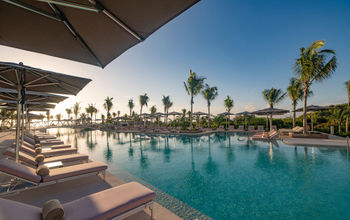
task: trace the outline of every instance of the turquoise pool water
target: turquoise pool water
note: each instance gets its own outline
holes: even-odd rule
[[[297,219],[344,219],[350,217],[350,163],[347,151],[332,148],[300,147],[295,148],[285,145],[281,142],[270,143],[256,142],[249,140],[245,134],[218,134],[200,137],[170,136],[152,136],[102,131],[76,131],[72,129],[50,129],[49,133],[58,135],[67,142],[78,148],[79,152],[88,154],[92,159],[108,163],[110,172],[114,172],[115,166],[139,178],[205,214],[215,219]]]

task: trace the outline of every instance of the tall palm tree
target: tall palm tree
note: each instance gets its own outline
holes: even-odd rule
[[[326,41],[315,41],[310,47],[306,48],[300,48],[300,57],[296,60],[295,67],[295,71],[302,85],[303,90],[304,94],[303,113],[303,125],[304,129],[303,133],[306,134],[307,132],[307,116],[306,118],[307,98],[311,86],[313,82],[320,82],[330,77],[335,71],[337,67],[337,60],[335,55],[335,51],[328,49],[320,50],[324,45]],[[332,55],[330,59],[328,59],[328,55]]]
[[[95,115],[95,122],[96,124],[96,119],[98,111],[98,110],[94,105],[94,112],[93,112]]]
[[[148,104],[149,98],[146,92],[144,95],[140,95],[139,97],[140,109],[140,115],[141,117],[142,113],[143,106],[146,106],[147,108]],[[146,125],[146,120],[144,120],[144,125]]]
[[[299,80],[295,78],[291,78],[290,80],[290,84],[287,88],[287,91],[288,95],[292,102],[293,110],[293,127],[297,126],[296,125],[295,118],[296,120],[296,112],[295,112],[298,101],[302,100],[303,98],[303,92],[300,81]]]
[[[210,120],[211,116],[210,111],[211,102],[218,96],[218,90],[216,86],[212,87],[211,87],[207,84],[206,83],[204,90],[203,89],[202,93],[204,97],[207,102],[208,112],[208,126],[210,129]]]
[[[80,112],[81,106],[80,108],[80,104],[81,103],[77,102],[73,105],[73,113],[75,116],[76,121],[78,117],[78,116]]]
[[[230,113],[231,110],[234,106],[234,100],[229,97],[231,96],[227,96],[227,97],[224,101],[224,105],[227,112]],[[229,114],[227,118],[226,116],[226,125],[228,125],[228,118],[230,117]]]
[[[348,98],[348,111],[350,111],[350,80],[345,83],[346,85],[347,94]],[[346,126],[345,130],[346,128],[346,133],[350,132],[349,131],[348,128],[349,130],[349,117],[347,114],[346,119]]]
[[[71,113],[72,115],[72,109],[70,108],[66,108],[65,110],[67,114],[68,118],[69,120],[70,118]]]
[[[59,124],[62,118],[62,114],[58,113],[60,114],[58,114],[55,116],[57,121],[58,121]]]
[[[110,119],[111,117],[110,110],[112,109],[113,105],[113,98],[111,98],[107,96],[105,100],[103,101],[105,101],[103,105],[103,106],[107,112],[107,119]]]
[[[173,106],[173,102],[171,102],[170,97],[171,96],[164,96],[163,94],[162,101],[164,108],[164,113],[166,114],[165,123],[167,124],[168,117],[168,113],[169,109]]]
[[[93,104],[89,104],[87,108],[85,109],[87,114],[89,114],[91,117],[90,116],[91,120],[91,125],[92,123],[93,114],[95,113],[95,109],[96,109],[94,105]]]
[[[190,71],[190,75],[186,82],[184,82],[184,86],[186,91],[191,98],[190,101],[191,101],[190,118],[190,122],[191,128],[193,128],[192,117],[194,100],[194,96],[198,95],[201,91],[202,90],[204,81],[207,78],[203,77],[197,76],[197,74],[191,70]]]
[[[133,108],[135,107],[134,101],[135,100],[131,99],[128,101],[128,105],[130,113],[129,115],[131,118]]]
[[[157,111],[157,109],[155,105],[154,105],[150,108],[150,112],[152,115],[156,113]],[[152,117],[152,121],[153,123],[153,119]]]
[[[270,88],[272,89],[266,89],[262,92],[264,100],[267,102],[270,108],[274,108],[274,104],[275,105],[281,102],[286,97],[286,93],[285,93],[280,89]],[[270,131],[272,128],[272,114],[270,114]]]
[[[144,95],[140,95],[139,97],[140,109],[140,116],[142,113],[143,106],[147,106],[146,107],[148,106],[149,98],[146,92]]]

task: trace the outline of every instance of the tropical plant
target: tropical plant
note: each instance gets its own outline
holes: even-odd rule
[[[105,119],[105,115],[103,114],[101,114],[102,125],[103,124],[104,124]]]
[[[91,117],[90,116],[91,120],[91,125],[92,123],[93,114],[94,114],[96,110],[96,109],[94,105],[93,104],[89,104],[87,108],[85,109],[86,113],[90,115]]]
[[[62,118],[62,113],[61,115],[60,113],[55,116],[55,117],[58,122],[60,122]]]
[[[335,55],[335,51],[328,49],[319,50],[325,45],[325,41],[314,41],[310,47],[306,48],[300,48],[300,57],[296,60],[295,67],[295,71],[301,83],[304,94],[303,113],[303,122],[304,134],[308,133],[307,132],[307,114],[306,110],[307,106],[307,97],[309,93],[312,83],[316,82],[320,82],[330,77],[335,71],[337,67],[337,60]],[[332,55],[330,59],[328,59],[328,55]]]
[[[114,119],[117,115],[116,112],[113,112],[112,115]]]
[[[94,112],[93,112],[95,115],[95,122],[96,124],[96,119],[98,111],[98,110],[94,105]]]
[[[335,108],[331,110],[332,116],[331,114],[330,120],[334,122],[338,127],[338,134],[341,134],[341,124],[343,119],[346,115],[347,112],[342,108]]]
[[[286,93],[285,93],[280,89],[270,88],[272,89],[267,89],[263,90],[262,94],[264,99],[268,104],[270,108],[274,108],[274,105],[276,105],[282,101],[286,97]],[[272,128],[272,118],[273,114],[270,114],[270,131]]]
[[[190,75],[186,82],[184,82],[184,86],[186,91],[190,97],[191,104],[190,115],[189,120],[190,118],[190,124],[191,128],[193,128],[192,117],[194,100],[194,96],[198,95],[201,91],[202,90],[204,81],[207,78],[203,77],[197,76],[197,74],[191,70],[190,71]]]
[[[69,120],[70,118],[71,113],[72,115],[72,109],[70,108],[66,108],[65,110],[67,114],[68,118]]]
[[[300,81],[299,80],[295,78],[292,78],[291,77],[289,86],[287,88],[287,93],[289,97],[292,102],[293,110],[293,129],[296,125],[296,121],[295,123],[296,116],[296,112],[295,112],[298,101],[302,100],[303,98],[303,92]]]
[[[131,118],[133,108],[135,107],[134,100],[133,99],[129,99],[128,104],[129,109],[130,113],[129,115]]]
[[[85,125],[85,122],[87,118],[86,112],[85,114],[84,112],[80,114],[80,119],[83,125],[84,123]]]
[[[52,115],[51,117],[50,110],[49,110],[47,111],[46,112],[46,116],[48,123],[50,120],[51,119],[54,117]]]
[[[157,112],[157,109],[156,106],[154,105],[150,108],[150,113],[153,115]],[[153,118],[152,118],[153,119]],[[152,120],[153,121],[153,120]]]
[[[146,92],[144,95],[140,95],[139,97],[140,109],[140,115],[142,115],[142,111],[144,105],[145,106],[147,107],[148,106],[149,98]]]
[[[80,112],[81,106],[80,108],[80,104],[81,103],[77,102],[73,105],[73,113],[75,116],[76,121],[78,117],[78,116]]]
[[[212,126],[210,124],[211,115],[210,110],[211,103],[218,95],[217,87],[211,87],[207,84],[206,83],[204,90],[203,89],[202,93],[204,97],[207,102],[208,112],[208,127]]]
[[[166,116],[165,121],[166,125],[167,123],[168,117],[168,113],[169,109],[173,106],[173,102],[171,102],[170,97],[171,96],[164,96],[163,94],[162,101],[164,108],[164,112]]]
[[[231,110],[234,106],[234,100],[229,97],[231,96],[227,96],[227,97],[224,101],[224,105],[227,112],[228,113],[230,113]],[[228,118],[230,117],[229,114],[227,118],[226,116],[226,127],[228,124]]]
[[[350,110],[350,80],[345,83],[346,85],[347,94],[348,102],[348,110],[346,111],[350,111],[349,108]],[[349,117],[347,114],[346,119],[346,126],[345,130],[346,128],[346,133],[350,132],[349,131]]]
[[[111,98],[107,96],[105,100],[103,101],[105,101],[103,105],[104,108],[107,112],[107,119],[110,119],[111,117],[110,110],[112,109],[113,105],[113,98]]]

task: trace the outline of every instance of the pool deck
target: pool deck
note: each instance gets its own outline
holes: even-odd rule
[[[110,188],[124,184],[125,182],[108,172],[106,172],[106,178],[105,182],[100,176],[91,176],[46,186],[27,190],[16,194],[11,194],[1,197],[8,199],[25,203],[40,207],[47,201],[51,199],[59,199],[61,203],[66,203],[97,192]],[[154,205],[154,219],[159,220],[163,219],[176,220],[182,219],[156,202]],[[0,159],[3,158],[2,153],[14,140],[14,132],[0,132]],[[150,211],[145,209],[144,211],[135,214],[125,219],[127,220],[137,220],[150,219]],[[0,180],[5,177],[0,175]]]

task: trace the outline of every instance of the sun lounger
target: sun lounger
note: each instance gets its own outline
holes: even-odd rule
[[[153,201],[155,198],[155,192],[136,182],[131,182],[125,184],[92,194],[70,202],[63,204],[62,205],[65,220],[105,219],[122,219],[144,210],[146,208],[150,208],[151,212],[151,219],[153,219]],[[42,212],[42,208],[10,200],[0,199],[0,217],[3,219],[16,219],[37,220],[41,220]]]
[[[269,132],[264,132],[258,133],[252,136],[252,140],[256,140],[265,141],[273,139],[277,137],[278,136],[278,132],[275,130],[273,130]]]
[[[297,127],[295,127],[292,129],[279,129],[280,134],[283,135],[289,135],[289,133],[295,134],[298,133],[302,133],[303,131],[303,127],[295,126]]]
[[[88,162],[88,156],[84,154],[73,154],[58,156],[51,157],[45,158],[43,162],[38,163],[34,157],[28,154],[21,152],[19,152],[19,160],[25,163],[33,166],[36,167],[39,165],[44,164],[55,162],[62,162],[63,166],[70,163],[79,162]],[[14,149],[7,149],[7,150],[3,152],[3,155],[9,158],[15,158],[15,153]]]
[[[48,147],[52,149],[56,149],[69,148],[71,147],[71,145],[65,144],[62,144],[58,145],[52,145],[48,146],[48,145],[42,147],[45,147],[43,148]],[[33,149],[35,149],[35,145],[29,143],[25,141],[23,143],[24,145]]]
[[[41,153],[42,154],[46,157],[50,157],[55,156],[69,154],[73,154],[77,153],[77,149],[73,148],[54,149],[50,150],[45,150],[45,148],[44,147]],[[35,157],[37,154],[34,149],[28,147],[23,145],[20,146],[20,151],[22,151],[30,155]]]
[[[278,131],[277,130],[277,126],[276,125],[272,125],[272,127],[271,131],[274,130]]]
[[[248,126],[248,131],[255,131],[255,127],[252,125],[250,126]]]
[[[64,142],[59,140],[46,140],[44,141],[40,141],[40,143],[42,146],[47,145],[57,145],[64,144]],[[35,144],[36,144],[35,140],[29,137],[25,136],[24,137],[23,139],[25,139],[23,140],[29,143],[34,145]]]
[[[238,130],[240,131],[244,131],[245,130],[243,125],[239,125]]]
[[[42,177],[37,174],[35,169],[31,167],[21,164],[15,162],[15,161],[4,158],[0,160],[0,172],[6,175],[16,178],[16,179],[30,183],[36,186],[41,186],[69,180],[89,175],[102,173],[105,178],[105,171],[108,166],[101,162],[93,162],[80,164],[67,167],[53,169],[49,170],[49,174]],[[9,186],[9,190],[13,188],[13,186]],[[11,191],[7,191],[8,194]]]
[[[33,133],[35,134],[28,132],[26,132],[25,135],[33,139],[34,139],[34,136],[38,136],[40,140],[41,139],[56,139],[57,137],[51,135],[43,134],[37,134]]]

